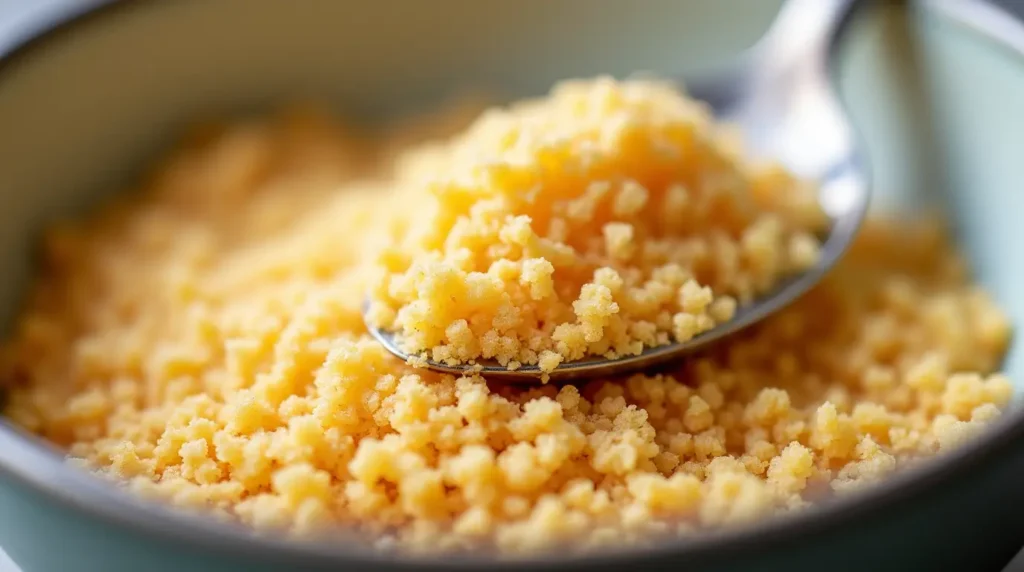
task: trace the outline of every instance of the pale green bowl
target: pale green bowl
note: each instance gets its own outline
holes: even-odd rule
[[[215,0],[164,2],[138,0],[102,6],[82,18],[70,18],[87,3],[42,22],[22,44],[0,47],[0,172],[0,320],[9,322],[29,275],[29,256],[44,220],[95,202],[101,192],[126,181],[192,118],[253,109],[299,97],[320,96],[368,120],[421,108],[462,87],[486,87],[508,96],[543,93],[558,78],[648,70],[678,75],[725,60],[758,38],[777,9],[780,0],[491,0],[397,0],[353,1]],[[27,572],[287,570],[615,569],[633,567],[695,571],[826,570],[998,570],[1024,542],[1024,416],[1016,409],[979,441],[954,454],[898,475],[879,487],[799,515],[638,551],[614,551],[582,559],[559,555],[513,564],[471,560],[412,560],[374,553],[343,538],[331,545],[303,545],[251,537],[243,531],[140,502],[63,464],[58,452],[0,422],[0,543]],[[980,1],[935,0],[906,11],[892,3],[862,12],[841,52],[840,84],[868,146],[880,208],[899,207],[911,216],[928,201],[947,205],[980,278],[1018,323],[1024,323],[1024,56],[1024,28]],[[1006,365],[1012,377],[1024,381],[1024,356],[1018,340]]]

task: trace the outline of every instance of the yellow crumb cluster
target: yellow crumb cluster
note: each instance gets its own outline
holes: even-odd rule
[[[674,341],[686,341],[732,317],[737,307],[770,290],[784,277],[814,264],[819,256],[816,235],[826,222],[812,187],[789,176],[777,165],[747,165],[732,134],[716,126],[705,106],[687,98],[671,85],[648,81],[621,82],[606,79],[561,84],[546,98],[488,112],[449,145],[445,167],[425,172],[422,183],[431,194],[408,229],[381,257],[382,276],[373,288],[370,318],[374,325],[397,333],[404,351],[452,366],[491,358],[512,370],[528,363],[548,372],[562,363],[591,356],[622,357]]]
[[[1,369],[10,420],[66,448],[70,456],[141,493],[265,530],[305,536],[363,533],[382,546],[425,551],[485,547],[507,552],[633,544],[799,509],[831,490],[841,494],[882,478],[906,463],[956,447],[996,417],[1011,397],[1011,385],[995,371],[1007,346],[1011,328],[1004,314],[973,284],[937,226],[871,222],[841,266],[805,298],[757,326],[661,373],[569,385],[513,386],[415,369],[387,353],[368,336],[360,314],[368,287],[402,306],[403,321],[424,309],[443,318],[422,343],[462,349],[507,344],[503,355],[518,359],[548,323],[568,324],[574,352],[634,351],[621,340],[657,341],[669,325],[711,314],[715,291],[739,300],[752,295],[797,263],[787,249],[816,218],[805,192],[779,171],[745,173],[709,138],[704,112],[658,84],[597,82],[560,87],[549,102],[484,116],[456,143],[425,144],[397,154],[393,142],[361,143],[324,118],[304,112],[197,134],[148,178],[143,192],[83,221],[50,231],[41,274],[5,352]],[[496,320],[508,321],[499,340],[479,335],[477,312],[493,332]],[[537,361],[560,355],[558,346],[537,346]],[[461,154],[482,155],[471,170]]]

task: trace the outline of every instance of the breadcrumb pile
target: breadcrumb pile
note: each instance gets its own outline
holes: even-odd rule
[[[631,342],[660,342],[671,328],[718,313],[723,300],[752,296],[802,261],[816,217],[805,189],[779,170],[747,171],[720,144],[700,107],[658,83],[597,81],[563,85],[547,100],[484,115],[463,135],[394,152],[393,141],[368,142],[315,113],[287,113],[262,121],[199,131],[147,178],[142,190],[92,217],[51,229],[39,278],[4,352],[0,377],[7,389],[9,419],[67,449],[69,457],[134,491],[256,528],[305,538],[360,533],[382,548],[427,551],[490,549],[513,555],[565,546],[575,549],[649,543],[658,538],[760,519],[875,482],[906,464],[954,448],[982,430],[1011,400],[1011,384],[996,371],[1011,336],[1007,318],[971,280],[938,225],[871,220],[848,257],[821,285],[778,315],[663,371],[573,385],[513,386],[420,370],[390,355],[368,336],[360,314],[367,289],[398,306],[393,318],[405,326],[431,323],[416,343],[460,360],[484,352],[526,362],[525,353],[634,352]],[[557,323],[567,347],[530,344]]]
[[[732,318],[738,306],[770,291],[782,279],[816,264],[820,244],[815,236],[827,223],[813,187],[793,178],[776,165],[746,165],[734,134],[715,125],[705,105],[683,97],[668,83],[601,81],[563,83],[547,98],[489,112],[451,144],[445,166],[425,172],[422,184],[430,193],[412,224],[381,257],[385,273],[372,290],[371,324],[398,334],[399,345],[409,354],[456,366],[491,358],[509,369],[536,364],[546,373],[567,362],[597,355],[609,358],[640,354],[645,348],[686,341]]]

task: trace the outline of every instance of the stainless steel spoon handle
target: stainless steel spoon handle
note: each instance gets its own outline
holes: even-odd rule
[[[808,65],[824,65],[839,29],[846,21],[856,4],[864,0],[787,0],[755,50],[761,57],[756,68],[762,75],[786,74],[786,69]]]
[[[748,83],[742,88],[746,95],[731,113],[729,119],[751,128],[746,131],[751,154],[769,156],[782,162],[799,175],[815,181],[827,177],[829,170],[852,154],[853,140],[843,113],[836,105],[837,98],[830,81],[829,61],[839,43],[840,36],[857,8],[868,0],[788,0],[764,36],[751,51],[745,72]]]

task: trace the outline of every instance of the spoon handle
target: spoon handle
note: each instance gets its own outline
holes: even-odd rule
[[[819,181],[837,164],[851,155],[851,141],[843,114],[836,108],[830,75],[829,61],[843,33],[858,8],[867,4],[871,0],[788,0],[765,35],[752,51],[746,86],[748,96],[735,110],[736,122],[750,127],[746,130],[749,147],[755,150],[769,150],[772,157],[782,162],[799,176]]]
[[[866,0],[787,0],[761,42],[758,52],[764,59],[759,66],[767,73],[778,73],[788,68],[810,64],[823,66],[838,35],[845,27],[858,6],[866,3]]]

